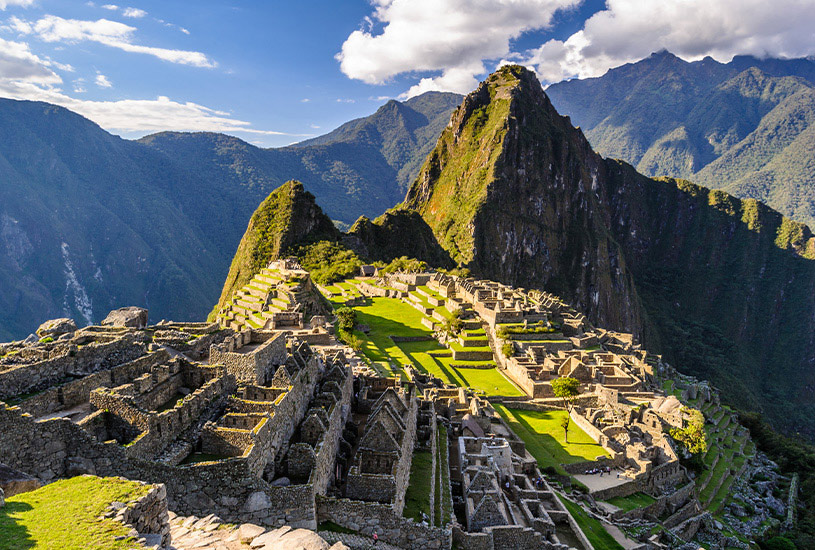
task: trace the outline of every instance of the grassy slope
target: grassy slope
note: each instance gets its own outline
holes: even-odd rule
[[[116,478],[100,478],[83,476],[59,481],[32,492],[25,493],[9,498],[5,507],[0,508],[0,550],[40,549],[45,550],[124,550],[141,547],[131,538],[127,537],[128,528],[112,519],[97,519],[112,502],[126,502],[144,495],[150,489],[146,486]],[[123,540],[113,540],[121,536]]]
[[[623,548],[603,527],[601,522],[588,515],[580,506],[558,495],[561,501],[566,507],[590,542],[595,550],[623,550]]]

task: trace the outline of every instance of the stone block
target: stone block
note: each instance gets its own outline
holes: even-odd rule
[[[35,478],[24,473],[13,469],[3,464],[0,464],[0,490],[2,490],[6,497],[10,497],[22,493],[38,489],[41,485],[40,481]]]

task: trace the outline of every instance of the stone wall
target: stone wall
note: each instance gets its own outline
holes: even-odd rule
[[[257,348],[247,353],[240,353],[236,351],[256,340],[253,335],[254,331],[249,330],[235,335],[232,339],[228,339],[221,344],[210,346],[210,364],[217,364],[224,365],[229,373],[233,374],[239,382],[262,385],[266,385],[271,381],[271,377],[275,370],[273,366],[285,363],[287,356],[285,335],[280,333],[265,341]],[[246,336],[247,332],[249,336],[248,342]]]
[[[405,548],[417,548],[433,550],[447,549],[451,547],[452,539],[452,531],[448,528],[423,526],[403,517],[390,506],[378,503],[329,498],[317,496],[317,516],[319,522],[331,521],[343,527],[359,532],[370,537],[375,531],[382,541]]]
[[[230,522],[252,522],[268,526],[278,526],[285,523],[299,527],[316,528],[316,521],[313,486],[308,485],[289,487],[275,487],[257,476],[250,468],[247,460],[238,458],[209,463],[201,463],[183,467],[176,467],[127,456],[123,447],[114,442],[100,443],[70,420],[58,418],[37,422],[18,408],[0,404],[0,425],[4,434],[0,441],[0,461],[14,468],[24,470],[45,481],[67,476],[69,463],[83,463],[86,472],[102,476],[117,476],[154,483],[165,483],[169,508],[182,515],[197,515],[201,517],[213,513]]]
[[[162,549],[170,544],[170,528],[166,488],[164,484],[157,484],[151,488],[147,494],[140,498],[128,503],[125,507],[119,510],[115,519],[136,530],[140,536],[151,535],[156,536],[148,538],[148,542],[160,542]]]
[[[38,417],[63,409],[67,409],[88,402],[91,390],[101,387],[113,387],[123,384],[148,371],[153,367],[163,363],[170,359],[170,354],[166,350],[161,349],[110,369],[89,375],[79,380],[67,383],[44,391],[23,401],[19,405],[23,411]]]
[[[8,399],[21,394],[30,393],[63,383],[71,375],[78,373],[92,374],[132,360],[146,353],[146,347],[144,343],[137,341],[135,336],[127,334],[110,342],[102,343],[93,342],[69,351],[64,355],[51,359],[15,366],[0,373],[0,399]]]

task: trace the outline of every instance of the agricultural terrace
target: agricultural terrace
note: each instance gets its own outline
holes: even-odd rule
[[[421,323],[427,317],[416,308],[397,298],[375,297],[365,299],[365,305],[352,306],[357,313],[357,325],[365,325],[369,329],[367,334],[355,329],[354,334],[363,341],[361,352],[370,361],[371,365],[380,375],[407,377],[401,365],[411,364],[421,372],[431,374],[450,384],[469,387],[488,395],[521,396],[525,394],[496,369],[494,361],[472,361],[454,360],[452,352],[433,338],[432,331]],[[331,300],[335,307],[343,305],[349,293],[356,292],[356,285],[348,280],[325,288],[336,295]],[[425,337],[424,341],[395,343],[390,337]],[[483,329],[467,331],[468,336],[486,338]],[[346,290],[346,296],[340,295],[341,290]],[[435,310],[447,312],[443,307]]]

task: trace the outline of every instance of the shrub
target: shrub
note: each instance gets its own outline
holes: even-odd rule
[[[514,346],[512,342],[504,342],[502,346],[502,352],[505,357],[509,357],[513,356],[515,351]]]
[[[420,273],[426,271],[428,266],[426,262],[405,256],[391,260],[391,262],[378,270],[382,273],[393,273],[397,272],[412,273]]]
[[[47,336],[48,337],[44,337],[39,340],[40,343],[49,343],[54,342],[54,338]]]
[[[354,309],[344,306],[337,309],[335,313],[338,320],[338,331],[352,333],[353,329],[356,324],[356,312]]]

